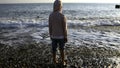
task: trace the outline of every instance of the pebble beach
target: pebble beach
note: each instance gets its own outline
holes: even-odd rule
[[[28,31],[21,29],[17,30],[13,29],[10,30],[6,29],[8,30],[3,29],[1,32],[1,41],[0,46],[1,44],[0,51],[0,55],[1,53],[0,60],[0,64],[1,68],[5,67],[6,68],[10,67],[13,68],[55,68],[53,67],[57,68],[61,67],[62,68],[61,65],[56,66],[53,64],[51,50],[51,39],[50,41],[49,36],[48,32],[47,32],[43,30],[47,30],[47,28],[40,28],[42,29],[34,28],[30,28],[26,30]],[[120,61],[119,56],[120,58],[120,53],[119,49],[117,45],[108,45],[110,46],[103,44],[105,43],[95,41],[87,39],[80,40],[76,39],[77,40],[76,43],[78,44],[75,44],[75,41],[70,41],[71,40],[73,39],[69,38],[70,34],[68,34],[68,36],[69,40],[66,44],[65,49],[65,51],[67,66],[66,68],[119,68]],[[59,54],[59,50],[58,49],[57,54],[58,61],[60,61],[59,58],[60,58]],[[96,30],[100,30],[97,26],[97,28],[94,27]],[[93,27],[91,27],[89,28],[93,29]],[[87,29],[85,28],[80,28],[83,29]],[[107,30],[106,28],[104,31]],[[73,38],[74,40],[74,35]],[[14,32],[11,32],[12,31]],[[20,32],[21,31],[23,32]]]

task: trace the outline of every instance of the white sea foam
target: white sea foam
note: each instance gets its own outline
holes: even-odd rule
[[[87,45],[88,46],[106,47],[110,47],[115,49],[119,49],[120,48],[119,44],[120,46],[120,34],[113,32],[104,32],[104,35],[103,32],[99,31],[93,32],[95,31],[88,31],[80,29],[68,29],[68,38],[69,40],[67,44],[70,45],[83,46]],[[35,38],[33,39],[36,39],[37,42],[40,42],[44,40],[44,41],[48,41],[48,43],[50,43],[50,39],[48,35],[45,39],[43,39],[41,34],[46,34],[47,30],[48,32],[47,26],[45,29],[41,29],[41,31],[37,32],[32,34],[31,36]]]
[[[26,19],[22,18],[23,19],[19,18],[15,19],[5,18],[0,18],[0,28],[12,28],[10,27],[18,28],[33,27],[47,27],[48,25],[48,19],[44,20],[43,21],[40,17],[39,19],[34,18],[30,19],[32,18],[24,18]],[[115,18],[117,19],[100,19],[90,20],[92,19],[86,20],[67,20],[67,23],[68,27],[73,27],[88,26],[120,26],[120,22],[119,18]]]
[[[71,20],[73,21],[69,20],[67,22],[69,23],[67,23],[69,28],[70,28],[68,32],[68,36],[69,40],[68,44],[74,43],[74,45],[82,45],[86,44],[93,45],[97,45],[98,43],[105,44],[102,46],[107,46],[114,47],[114,45],[117,45],[117,48],[120,43],[120,34],[115,32],[107,32],[95,31],[88,29],[90,30],[71,29],[71,27],[89,26],[104,26],[109,25],[113,26],[120,25],[120,21],[117,19],[97,19],[95,20]],[[7,23],[4,23],[8,25],[9,23],[10,25],[20,23],[22,24],[23,28],[28,26],[35,27],[39,27],[40,29],[39,31],[32,34],[31,35],[35,40],[36,38],[38,42],[40,40],[44,40],[48,41],[49,39],[48,37],[44,37],[48,32],[48,27],[45,26],[48,26],[48,22],[45,20],[40,21],[42,20],[40,19],[21,19],[13,20],[7,19],[9,20],[4,19],[6,20],[2,20],[2,23],[5,22]],[[28,32],[23,30],[25,29],[21,30],[23,29],[19,30],[16,32],[15,33],[16,34],[20,32]],[[14,35],[14,33],[11,33],[12,34],[7,34],[10,35]],[[19,25],[20,27],[20,24],[16,25],[18,26]],[[40,28],[43,27],[42,29]],[[1,21],[1,18],[0,20]]]
[[[77,28],[77,27],[81,27],[82,25],[82,27],[97,26],[108,26],[108,25],[112,27],[112,26],[116,26],[120,25],[120,21],[119,18],[115,18],[103,19],[100,18],[99,20],[98,18],[93,20],[92,19],[82,20],[67,20],[67,24],[69,29],[68,34],[69,42],[66,44],[71,44],[79,46],[86,44],[89,45],[94,45],[98,46],[99,43],[99,46],[103,46],[119,48],[120,42],[120,34],[115,32],[109,31],[111,32],[104,32],[88,29],[86,30]],[[45,20],[40,18],[0,18],[0,28],[12,27],[16,27],[21,29],[14,32],[7,34],[3,35],[6,36],[4,35],[8,36],[12,36],[18,34],[27,33],[31,32],[32,34],[31,35],[35,41],[36,40],[38,43],[41,39],[42,42],[44,39],[44,42],[47,41],[50,43],[50,39],[48,33],[48,19]],[[24,30],[28,27],[37,28],[38,31],[34,31],[32,32],[32,28],[30,31],[30,28],[26,30]],[[76,27],[76,29],[73,28]]]
[[[120,26],[120,10],[118,9],[114,9],[114,4],[64,4],[63,11],[64,15],[68,18],[67,23],[69,29],[68,34],[69,42],[66,44],[71,44],[80,46],[85,44],[90,46],[91,45],[106,46],[115,47],[120,44],[120,34],[115,32],[109,31],[111,32],[103,32],[95,30],[95,31],[89,29],[89,30],[80,29],[77,27],[81,27],[98,26]],[[26,33],[33,37],[33,39],[39,42],[40,41],[50,41],[48,33],[48,20],[50,12],[52,12],[52,4],[28,4],[23,6],[22,4],[16,5],[13,4],[12,6],[10,5],[0,5],[1,10],[0,13],[0,29],[3,28],[21,28],[12,33],[8,32],[7,34],[3,34],[3,36],[7,37],[11,36],[16,37],[14,36],[18,37],[19,34],[26,34]],[[32,28],[37,28],[39,28],[38,29],[34,31]],[[72,28],[76,28],[77,29],[72,29]],[[31,28],[29,28],[30,26]],[[32,30],[29,30],[30,29]],[[2,32],[1,33],[2,35]],[[116,46],[113,46],[114,45]],[[118,47],[119,49],[119,46]]]

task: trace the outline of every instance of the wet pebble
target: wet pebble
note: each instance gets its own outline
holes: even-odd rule
[[[4,66],[6,68],[8,67],[17,68],[15,67],[20,68],[27,68],[25,67],[30,68],[53,68],[55,67],[52,61],[51,46],[49,45],[47,45],[43,43],[34,43],[32,44],[19,46],[13,47],[15,46],[9,46],[2,44],[0,44],[1,45],[0,50],[0,67]],[[65,47],[65,51],[67,56],[66,57],[67,64],[67,68],[96,68],[113,67],[113,68],[117,66],[117,65],[119,65],[108,58],[118,54],[120,53],[114,50],[109,49],[102,47],[95,48],[95,47],[90,48],[88,47],[83,46],[77,47],[70,45],[69,45]],[[60,58],[59,56],[58,59]]]

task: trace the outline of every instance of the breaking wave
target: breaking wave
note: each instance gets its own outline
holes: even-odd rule
[[[48,17],[47,19],[41,18],[0,18],[0,28],[18,28],[33,27],[47,27],[48,25]],[[67,22],[68,27],[73,27],[88,26],[120,26],[120,18],[114,18],[116,17],[112,18],[86,18],[72,19],[68,19]]]

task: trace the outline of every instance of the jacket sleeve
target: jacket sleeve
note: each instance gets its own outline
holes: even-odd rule
[[[49,32],[51,38],[52,32],[52,27],[51,20],[51,16],[49,16],[49,25],[48,23],[49,27]]]
[[[64,38],[67,38],[67,27],[66,18],[63,14],[63,28]]]

